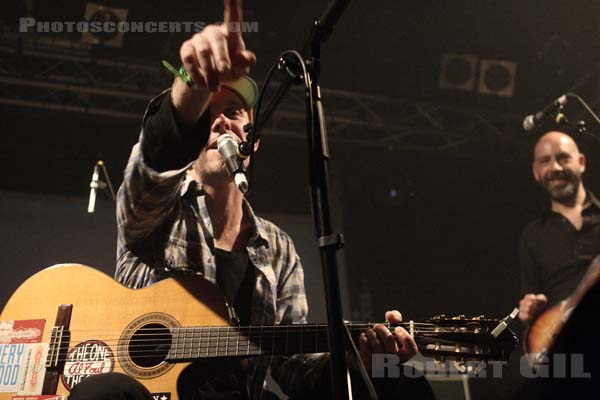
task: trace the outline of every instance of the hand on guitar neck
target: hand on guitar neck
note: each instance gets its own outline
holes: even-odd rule
[[[519,319],[526,325],[532,324],[532,322],[547,305],[548,301],[547,297],[543,294],[538,294],[528,293],[523,296],[519,303]]]
[[[377,324],[359,335],[359,350],[360,356],[367,370],[371,370],[372,355],[379,353],[395,354],[399,357],[400,363],[404,363],[417,354],[417,345],[415,341],[403,327],[397,326],[391,331],[383,324]],[[385,320],[391,324],[398,324],[402,322],[402,315],[398,310],[385,312]],[[348,362],[351,369],[358,370],[358,366],[352,352]]]

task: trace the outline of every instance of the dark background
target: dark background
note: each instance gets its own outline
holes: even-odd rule
[[[520,129],[522,118],[572,88],[588,74],[593,78],[578,93],[591,100],[598,96],[597,70],[600,4],[595,1],[511,1],[486,1],[352,2],[330,38],[323,47],[322,87],[429,102],[494,115],[514,115],[502,140],[502,153],[463,151],[401,151],[336,143],[331,144],[331,169],[339,227],[346,237],[345,259],[348,270],[347,318],[380,320],[386,309],[399,308],[407,318],[419,319],[441,313],[503,317],[519,304],[518,238],[522,227],[548,204],[531,177],[529,155],[536,136],[526,136]],[[22,278],[49,263],[85,260],[102,248],[103,256],[94,258],[106,271],[113,269],[114,239],[111,203],[101,196],[94,221],[85,212],[89,181],[93,164],[100,156],[106,163],[114,183],[119,184],[128,154],[139,133],[139,121],[0,105],[0,129],[3,139],[0,149],[1,193],[9,198],[0,211],[4,254],[2,302]],[[257,163],[252,203],[259,213],[310,215],[304,141],[273,136],[264,137]],[[244,4],[246,20],[259,22],[259,32],[246,35],[247,47],[256,52],[259,62],[252,75],[261,80],[274,57],[285,49],[301,47],[312,22],[326,7],[328,1],[290,2],[264,1]],[[514,97],[505,98],[438,89],[440,62],[444,52],[476,54],[481,57],[512,60],[519,63]],[[102,1],[105,5],[129,7],[128,20],[194,20],[219,21],[222,17],[222,2]],[[166,54],[177,61],[177,49],[186,34],[128,34],[123,49],[93,49],[101,56],[155,63]],[[69,229],[79,229],[66,234],[59,219],[41,220],[26,200],[27,208],[17,209],[22,196],[30,200],[51,196],[53,201],[37,203],[47,216],[64,206],[63,198],[79,204],[82,219],[68,222]],[[34,16],[47,20],[80,20],[84,1],[34,2]],[[585,181],[588,188],[596,191],[600,146],[586,137],[578,139],[589,160]],[[78,243],[69,260],[45,256],[44,247],[58,246],[47,238],[60,239],[61,246]],[[24,12],[23,1],[7,1],[2,21],[8,30]],[[481,139],[493,148],[495,138],[487,136]],[[321,279],[318,274],[306,277],[307,281]],[[295,238],[307,242],[313,238]]]

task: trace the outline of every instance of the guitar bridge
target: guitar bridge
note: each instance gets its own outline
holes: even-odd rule
[[[52,328],[48,352],[48,356],[46,362],[46,372],[43,385],[42,394],[55,394],[57,389],[60,376],[62,374],[66,361],[66,357],[70,341],[70,333],[69,329],[73,305],[71,304],[61,304],[58,308],[55,326]]]

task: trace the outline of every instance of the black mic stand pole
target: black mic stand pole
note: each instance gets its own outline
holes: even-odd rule
[[[329,197],[327,163],[329,156],[328,139],[319,83],[321,44],[333,30],[333,27],[351,0],[333,0],[319,20],[315,22],[309,38],[300,55],[293,51],[286,51],[277,62],[279,69],[287,70],[288,74],[262,112],[260,110],[265,87],[271,77],[273,68],[268,74],[257,104],[256,121],[249,134],[251,150],[254,140],[255,132],[260,130],[272,114],[293,83],[300,83],[303,79],[310,90],[307,94],[307,128],[309,155],[309,166],[311,203],[322,267],[327,311],[332,399],[347,400],[351,398],[345,349],[345,339],[353,340],[344,322],[343,317],[336,253],[343,245],[343,236],[332,232]],[[349,344],[348,348],[353,349],[365,384],[371,398],[376,399],[377,397],[355,346]],[[302,74],[298,75],[297,66],[292,63],[294,55],[301,57]]]
[[[350,0],[334,0],[329,6],[319,20],[315,22],[308,44],[307,64],[309,78],[312,84],[312,113],[315,117],[312,121],[312,135],[309,139],[309,163],[311,195],[311,201],[323,271],[323,276],[327,311],[328,333],[328,339],[330,354],[330,369],[332,388],[332,398],[345,400],[350,398],[348,383],[348,374],[345,350],[345,327],[343,316],[336,253],[343,245],[343,235],[333,233],[330,212],[327,163],[329,156],[327,132],[319,82],[320,68],[321,44],[331,32],[335,23],[339,18]]]

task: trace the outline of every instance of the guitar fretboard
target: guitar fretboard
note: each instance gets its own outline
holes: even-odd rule
[[[271,354],[275,355],[313,353],[328,351],[327,330],[325,325],[315,324],[299,324],[297,325],[262,326],[228,327],[184,327],[172,329],[172,341],[170,350],[167,357],[167,361],[177,361],[216,357],[257,356]]]

